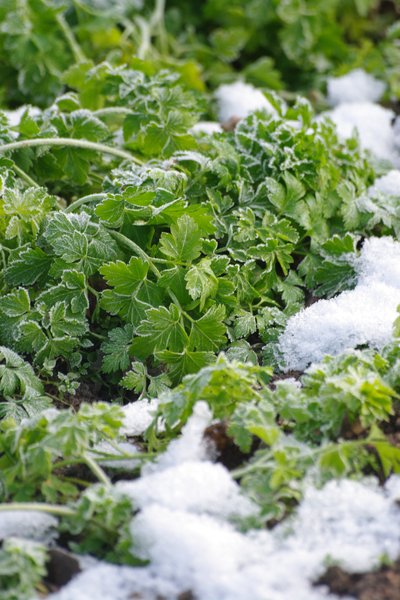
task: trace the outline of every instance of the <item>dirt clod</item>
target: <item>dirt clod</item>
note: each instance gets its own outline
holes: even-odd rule
[[[373,572],[351,574],[338,567],[330,567],[326,572],[318,581],[316,585],[325,585],[329,588],[330,592],[340,596],[352,596],[358,600],[400,600],[400,559],[389,566],[385,566],[378,570]]]

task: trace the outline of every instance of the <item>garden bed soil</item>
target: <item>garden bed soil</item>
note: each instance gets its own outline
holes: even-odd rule
[[[330,592],[339,596],[351,596],[359,600],[400,600],[400,559],[390,566],[385,566],[374,572],[362,573],[349,573],[336,566],[330,567],[322,577],[318,580],[317,585],[325,585],[329,588]]]

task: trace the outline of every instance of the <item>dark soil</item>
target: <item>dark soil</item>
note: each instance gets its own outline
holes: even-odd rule
[[[394,414],[390,417],[388,421],[382,425],[382,429],[388,439],[390,443],[397,447],[400,447],[400,405],[396,402],[393,407],[394,409]]]
[[[49,550],[49,561],[47,566],[48,572],[47,576],[50,584],[57,588],[64,586],[77,574],[81,571],[78,560],[69,552],[61,548],[53,548]]]
[[[330,592],[340,596],[352,596],[358,600],[400,600],[400,559],[391,565],[383,567],[377,571],[366,573],[360,573],[350,574],[338,567],[330,567],[315,585],[325,585],[329,588]]]
[[[204,433],[204,439],[214,447],[217,454],[217,461],[223,464],[227,469],[231,470],[240,466],[243,462],[249,458],[249,455],[243,453],[238,447],[227,433],[227,424],[224,422],[218,422],[208,427]]]

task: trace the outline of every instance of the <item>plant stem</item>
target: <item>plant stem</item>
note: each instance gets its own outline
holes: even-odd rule
[[[89,285],[87,285],[87,288],[92,294],[96,299],[97,300],[99,299],[100,293],[91,286]]]
[[[150,268],[158,278],[162,275],[155,265],[152,259],[148,256],[146,252],[144,251],[134,242],[121,233],[111,230],[109,232],[112,237],[132,250],[146,262],[148,263]]]
[[[122,107],[116,106],[118,107],[107,107],[100,109],[97,110],[92,113],[98,117],[107,116],[111,114],[118,114],[127,115],[132,114],[132,110],[126,107]]]
[[[100,482],[108,486],[111,486],[111,481],[103,470],[96,462],[91,456],[84,452],[83,460]]]
[[[14,502],[10,503],[6,503],[0,504],[0,512],[11,511],[30,511],[43,512],[59,516],[74,516],[76,513],[76,511],[70,508],[65,506],[55,505],[45,503],[29,502]]]
[[[107,193],[95,193],[80,198],[71,203],[69,206],[64,209],[64,212],[68,213],[73,211],[83,205],[86,204],[96,201],[101,200],[107,197]]]
[[[137,164],[142,165],[142,161],[131,154],[122,150],[102,144],[82,139],[66,138],[35,138],[33,139],[21,140],[1,145],[0,148],[0,154],[6,152],[28,147],[51,146],[58,146],[82,148],[96,151],[107,154],[113,155],[123,159],[128,160]]]
[[[65,476],[63,476],[63,480],[69,482],[70,482],[85,488],[89,487],[92,485],[91,483],[75,477]]]
[[[87,58],[83,52],[82,49],[77,41],[73,32],[71,28],[67,22],[63,14],[59,13],[56,18],[59,25],[69,45],[75,60],[78,63],[87,61]]]
[[[89,335],[91,335],[97,339],[101,340],[102,341],[106,340],[107,338],[106,336],[96,333],[90,330]]]
[[[137,54],[138,58],[144,60],[151,46],[151,38],[150,29],[149,25],[146,20],[141,17],[137,17],[136,20],[140,30],[141,38],[140,46],[138,47]]]
[[[164,22],[165,10],[165,0],[156,0],[155,8],[153,14],[152,14],[150,23],[152,32],[155,32],[159,39],[161,52],[162,56],[167,56],[167,42],[165,26]]]
[[[151,453],[147,454],[143,453],[129,454],[124,453],[116,455],[114,454],[109,454],[93,449],[92,452],[95,453],[99,461],[108,461],[106,462],[129,460],[147,460],[152,457],[156,455],[155,453]]]
[[[14,161],[13,169],[17,175],[31,186],[34,187],[39,188],[40,186],[26,173],[21,168],[17,166],[15,162]]]

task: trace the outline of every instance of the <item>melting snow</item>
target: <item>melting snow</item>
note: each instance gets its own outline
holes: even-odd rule
[[[216,91],[215,96],[218,106],[218,113],[219,121],[223,123],[234,117],[243,118],[247,116],[251,113],[257,110],[264,110],[269,113],[274,113],[275,111],[262,92],[253,86],[240,81],[234,83],[221,85]]]
[[[321,600],[328,597],[333,598],[324,587],[313,588],[312,584],[325,570],[326,561],[334,561],[350,571],[369,570],[379,565],[379,560],[384,556],[395,559],[400,552],[400,510],[395,501],[400,490],[400,479],[394,476],[384,488],[380,488],[372,481],[358,482],[347,480],[330,482],[321,490],[309,489],[293,518],[276,527],[272,532],[264,530],[241,533],[231,524],[212,516],[153,504],[143,509],[131,525],[136,547],[142,557],[150,560],[149,566],[140,568],[116,567],[101,565],[80,575],[59,593],[51,597],[55,600],[88,600],[94,597],[98,600],[127,600],[134,594],[140,594],[147,600],[156,600],[158,594],[167,600],[175,600],[180,593],[190,589],[198,600],[272,600]]]
[[[39,108],[24,105],[12,111],[0,109],[6,116],[8,120],[9,126],[13,127],[17,126],[26,110],[29,109],[29,113],[31,117],[37,116],[41,112]]]
[[[366,72],[362,69],[356,69],[340,77],[333,78],[328,78],[327,84],[328,100],[332,106],[344,103],[361,102],[375,102],[379,101],[385,90],[385,84]]]
[[[204,431],[211,421],[211,413],[207,404],[200,402],[194,408],[193,415],[184,428],[181,437],[171,442],[166,452],[160,456],[156,462],[146,465],[142,470],[142,477],[136,480],[116,483],[118,490],[132,498],[134,505],[142,508],[154,504],[171,509],[176,509],[198,513],[208,513],[225,517],[234,516],[247,516],[257,512],[256,506],[241,494],[239,486],[232,479],[228,471],[222,465],[213,463],[207,460],[213,452],[212,448],[208,447],[204,440]]]
[[[134,505],[143,508],[154,503],[169,509],[178,509],[186,511],[216,515],[227,518],[233,515],[246,516],[256,512],[256,507],[245,497],[240,493],[240,489],[223,466],[206,461],[207,462],[188,462],[154,473],[131,482],[122,482],[116,485],[118,490],[132,498]]]
[[[211,413],[207,404],[203,402],[199,402],[195,406],[191,417],[183,429],[181,437],[174,440],[170,443],[166,452],[159,457],[155,463],[146,465],[142,471],[143,474],[155,472],[189,462],[206,460],[210,455],[210,449],[205,443],[203,437],[204,430],[211,424]]]
[[[0,541],[10,537],[14,537],[32,540],[37,542],[41,542],[46,544],[52,542],[55,538],[57,534],[56,528],[58,522],[56,518],[47,514],[35,511],[15,511],[0,512]]]
[[[391,341],[393,323],[397,315],[396,309],[400,302],[400,243],[388,237],[382,238],[371,238],[365,241],[360,257],[355,261],[355,267],[358,274],[358,284],[354,290],[344,292],[329,300],[321,300],[301,311],[289,319],[286,328],[279,341],[279,349],[282,354],[286,369],[304,370],[311,362],[320,361],[325,354],[336,354],[359,345],[368,344],[379,349]]]
[[[379,178],[375,181],[374,185],[369,188],[368,192],[371,196],[375,195],[379,193],[396,196],[400,196],[400,170],[391,170],[385,175]]]
[[[400,477],[392,477],[383,489],[370,479],[360,482],[346,480],[329,482],[321,491],[310,487],[295,514],[273,530],[253,530],[243,533],[228,519],[234,514],[250,515],[254,508],[241,494],[238,487],[224,467],[207,461],[207,450],[203,441],[203,429],[211,422],[208,407],[200,402],[184,430],[181,438],[173,442],[158,462],[147,468],[141,480],[119,484],[120,490],[129,494],[141,512],[133,519],[131,527],[135,554],[150,561],[148,566],[135,568],[100,564],[86,570],[59,592],[50,597],[55,600],[129,600],[137,595],[146,600],[155,600],[161,596],[166,600],[174,600],[185,591],[191,591],[198,600],[285,600],[320,600],[333,597],[322,587],[316,588],[311,585],[324,571],[326,560],[334,561],[351,571],[368,570],[378,566],[382,555],[394,559],[400,554],[400,509],[396,502],[400,494]]]
[[[369,102],[355,102],[353,103],[345,103],[338,106],[333,110],[325,113],[335,124],[337,128],[339,136],[346,139],[352,136],[356,130],[363,148],[372,152],[377,158],[389,161],[395,165],[400,164],[400,158],[396,149],[395,134],[392,126],[392,122],[394,115],[393,111]]]
[[[215,133],[222,133],[223,129],[219,123],[211,121],[200,121],[191,128],[191,133],[203,133],[211,135]]]
[[[143,399],[128,404],[122,407],[124,414],[123,424],[120,430],[122,434],[129,436],[140,436],[148,428],[152,421],[158,405],[157,399],[150,400]]]
[[[136,446],[128,442],[116,442],[114,445],[109,442],[104,440],[96,445],[91,455],[98,461],[101,466],[113,469],[131,471],[138,467],[141,463],[140,459],[130,457],[134,454],[138,454],[141,450]],[[106,457],[105,458],[99,457],[99,452],[105,455],[110,455],[110,458]],[[119,460],[113,458],[124,454],[126,457]]]

